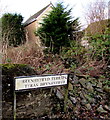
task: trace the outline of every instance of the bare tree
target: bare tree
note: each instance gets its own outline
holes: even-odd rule
[[[110,19],[110,0],[108,3],[108,19]]]
[[[7,52],[7,49],[8,43],[4,44],[3,42],[4,36],[2,36],[2,20],[1,19],[4,13],[6,13],[7,9],[6,11],[7,7],[8,6],[5,6],[2,2],[2,0],[0,0],[0,63],[2,63],[3,56],[6,56]],[[8,34],[8,33],[7,32],[7,34]]]
[[[2,52],[2,39],[1,41],[2,37],[2,33],[1,35],[2,29],[2,23],[0,19],[0,56],[1,56]],[[0,18],[1,18],[2,13],[2,9],[1,0],[0,1]],[[0,57],[0,64],[2,61],[2,59]]]
[[[94,2],[91,2],[88,6],[88,8],[86,12],[86,20],[88,24],[89,22],[89,24],[94,22],[103,20],[107,18],[107,14],[106,11],[107,13],[106,9],[107,7],[106,2],[103,1],[105,0],[98,0]]]
[[[104,32],[104,30],[107,24],[107,22],[103,20],[107,19],[107,7],[108,7],[106,2],[103,0],[98,0],[94,2],[91,2],[88,6],[88,8],[85,13],[85,17],[88,25],[88,27],[86,31],[87,35],[89,33],[90,34],[94,34],[99,33],[103,34]]]

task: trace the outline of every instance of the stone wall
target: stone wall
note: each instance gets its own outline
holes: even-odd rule
[[[107,71],[105,71],[106,75],[106,79],[102,76],[96,77],[85,75],[76,70],[73,75],[72,72],[69,77],[69,80],[68,89],[67,91],[67,86],[53,87],[49,88],[45,88],[28,91],[22,92],[18,92],[17,95],[17,118],[24,118],[32,120],[41,119],[54,119],[52,118],[59,119],[66,119],[70,120],[75,119],[85,119],[89,120],[93,119],[104,120],[110,120],[110,86],[109,71],[109,67]],[[3,120],[6,118],[10,119],[13,118],[13,97],[12,80],[14,76],[28,75],[37,74],[32,68],[24,66],[22,67],[17,66],[15,67],[11,67],[7,65],[3,67],[3,75],[2,73],[3,81],[2,79],[3,87],[3,116]],[[66,96],[67,93],[67,100],[66,102],[64,101]],[[64,111],[65,106],[66,107],[66,111]]]

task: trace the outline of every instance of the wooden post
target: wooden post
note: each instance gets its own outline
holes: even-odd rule
[[[67,112],[67,105],[68,97],[68,93],[69,81],[69,75],[68,73],[67,84],[65,90],[65,91],[64,104],[64,112]]]

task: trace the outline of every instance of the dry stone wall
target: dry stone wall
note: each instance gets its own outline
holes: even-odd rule
[[[109,73],[109,69],[108,67],[106,72],[108,76],[104,77],[103,76],[95,77],[84,75],[77,70],[73,73],[71,73],[69,77],[68,92],[66,107],[66,112],[64,112],[65,101],[65,94],[66,86],[54,87],[50,88],[46,88],[28,91],[22,92],[18,92],[17,95],[17,118],[27,118],[31,120],[42,119],[54,119],[52,118],[59,119],[70,119],[68,120],[77,119],[90,119],[106,120],[110,120],[110,84]],[[6,118],[10,119],[13,118],[13,95],[12,86],[13,88],[12,80],[14,76],[29,75],[37,74],[33,69],[28,66],[21,65],[9,66],[11,65],[6,65],[4,66],[3,67],[2,78],[2,83],[3,83],[2,87],[3,93],[2,99],[3,113],[3,120]]]

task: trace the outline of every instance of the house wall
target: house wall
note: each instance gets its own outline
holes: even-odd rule
[[[49,12],[52,11],[52,7],[51,6],[49,7],[45,10],[44,11],[40,16],[39,14],[39,17],[37,19],[37,23],[38,23],[36,27],[39,27],[39,23],[41,23],[43,19],[43,16],[44,18],[47,14],[51,13]]]
[[[36,39],[35,35],[34,34],[34,33],[36,29],[35,25],[36,27],[36,22],[34,22],[30,24],[25,27],[26,34],[27,38],[27,41],[32,42],[30,41],[35,41]]]
[[[35,42],[35,43],[39,45],[37,46],[41,46],[41,42],[39,38],[40,37],[35,36],[34,32],[37,31],[37,30],[40,26],[39,22],[40,23],[41,23],[43,19],[43,18],[46,14],[50,14],[49,13],[52,9],[51,5],[50,7],[49,7],[45,10],[44,11],[41,15],[40,14],[36,21],[33,22],[25,27],[26,34],[27,38],[27,41],[31,42]]]

